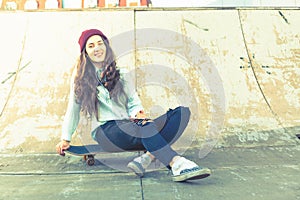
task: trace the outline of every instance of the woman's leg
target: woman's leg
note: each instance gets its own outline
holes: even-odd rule
[[[97,130],[96,137],[96,141],[102,146],[104,150],[110,151],[114,151],[140,149],[145,149],[148,151],[165,165],[168,166],[172,160],[174,156],[178,155],[170,146],[166,140],[158,133],[157,127],[155,123],[148,123],[142,126],[140,126],[130,121],[124,120],[119,121],[109,121],[104,125],[100,126]]]
[[[137,150],[145,150],[145,148],[142,144],[139,138],[135,136],[139,131],[140,127],[128,120],[121,120],[117,121],[110,121],[103,125],[99,127],[98,128],[95,137],[95,139],[98,143],[104,150],[109,152],[118,151],[124,151],[136,149]]]
[[[177,141],[180,136],[181,136],[188,124],[190,117],[190,111],[188,107],[183,107],[181,106],[174,109],[170,109],[167,113],[155,119],[154,118],[154,122],[157,126],[160,131],[159,131],[162,136],[170,145]]]
[[[155,123],[148,123],[142,127],[141,130],[142,134],[141,135],[142,139],[142,143],[146,149],[148,151],[156,158],[166,166],[168,166],[172,160],[175,156],[178,156],[178,153],[173,150],[170,146],[168,141],[166,141],[164,137],[158,131],[158,129]]]
[[[111,121],[98,128],[95,140],[106,150],[125,150],[123,151],[139,148],[145,148],[166,166],[170,165],[172,162],[173,181],[184,181],[194,179],[204,178],[210,175],[210,170],[206,168],[201,168],[195,163],[180,156],[173,150],[165,139],[159,132],[158,130],[162,133],[169,133],[165,130],[175,130],[167,127],[172,123],[163,123],[163,126],[158,129],[156,124],[162,121],[157,120],[156,123],[149,123],[141,126],[129,121]],[[133,160],[127,165],[138,175],[143,175],[145,168],[142,163],[138,163]],[[178,125],[177,132],[183,132],[185,126]],[[173,138],[170,140],[174,141],[174,138],[178,138],[178,135],[170,134],[167,139]],[[171,116],[170,111],[168,116]],[[170,122],[171,117],[168,118]]]

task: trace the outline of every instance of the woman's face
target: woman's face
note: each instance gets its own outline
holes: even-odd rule
[[[86,51],[88,55],[93,62],[103,62],[105,58],[106,54],[106,47],[102,39],[99,35],[93,35],[95,36],[91,36],[87,41],[86,46]]]

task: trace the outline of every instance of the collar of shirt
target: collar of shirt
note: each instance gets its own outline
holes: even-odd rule
[[[98,80],[98,84],[101,85],[102,85],[101,80],[101,74],[103,70],[104,69],[100,69],[94,66],[97,80]]]

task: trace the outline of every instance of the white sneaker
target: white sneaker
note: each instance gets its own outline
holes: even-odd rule
[[[172,171],[173,175],[172,179],[176,182],[180,182],[190,180],[201,179],[210,176],[211,172],[211,170],[207,168],[202,168],[200,167],[195,163],[183,157],[180,157],[180,158],[176,160],[172,167]]]
[[[132,161],[128,163],[127,167],[133,171],[137,176],[142,177],[143,177],[144,173],[145,173],[145,169],[147,169],[151,163],[152,161],[149,155],[145,154],[142,155],[136,158]]]

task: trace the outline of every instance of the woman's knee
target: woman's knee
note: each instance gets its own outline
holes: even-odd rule
[[[183,116],[189,119],[191,114],[189,107],[181,106],[178,107],[173,110],[176,112],[178,112],[176,111],[180,112],[181,116]]]
[[[189,107],[187,107],[181,106],[181,112],[186,115],[189,116],[190,116],[191,113]]]

